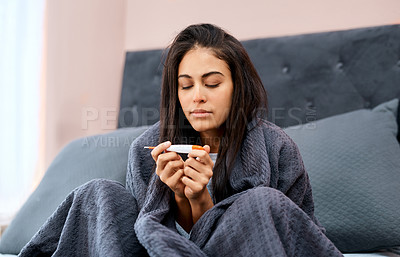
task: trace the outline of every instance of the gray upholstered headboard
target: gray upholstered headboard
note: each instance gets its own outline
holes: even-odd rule
[[[269,99],[269,119],[281,127],[299,124],[366,107],[373,107],[387,100],[400,97],[400,25],[386,26],[292,36],[251,40],[242,42],[256,67],[267,91]],[[163,50],[154,50],[150,51],[128,52],[126,57],[118,127],[124,127],[146,125],[155,123],[159,118],[159,105]]]

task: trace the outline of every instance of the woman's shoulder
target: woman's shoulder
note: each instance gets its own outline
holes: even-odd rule
[[[258,123],[256,125],[261,128],[264,134],[265,139],[271,141],[269,140],[278,141],[285,143],[294,144],[293,140],[289,137],[289,136],[282,128],[275,124],[267,120],[263,119],[259,119]]]
[[[158,122],[153,125],[150,126],[132,142],[129,149],[129,152],[128,156],[130,162],[131,161],[135,159],[146,159],[146,157],[150,151],[149,151],[143,147],[147,146],[154,146],[158,145],[159,137],[159,122]]]
[[[298,147],[294,141],[290,137],[283,129],[272,122],[262,119],[257,122],[255,127],[258,128],[260,135],[261,133],[264,140],[265,145],[269,154],[276,154],[278,155],[289,152],[292,152],[292,154],[297,154],[299,151]]]
[[[155,144],[158,144],[159,138],[159,122],[156,123],[150,126],[140,135],[132,142],[131,147],[132,148],[142,147],[147,146],[155,146]]]

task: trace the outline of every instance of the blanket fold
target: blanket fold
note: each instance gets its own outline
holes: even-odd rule
[[[138,211],[136,201],[129,191],[126,190],[123,185],[117,182],[103,179],[95,179],[79,187],[69,194],[63,202],[21,251],[19,256],[69,256],[147,256],[146,251],[138,241],[134,231],[134,223],[138,215]]]

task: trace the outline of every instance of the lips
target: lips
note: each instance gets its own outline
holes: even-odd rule
[[[208,111],[203,109],[195,109],[191,111],[190,110],[190,115],[192,115],[192,116],[200,118],[209,116],[212,113]]]

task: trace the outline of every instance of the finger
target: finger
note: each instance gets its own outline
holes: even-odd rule
[[[210,156],[209,155],[205,150],[192,150],[188,155],[189,159],[191,157],[202,163],[209,165],[213,165],[213,163]]]
[[[179,169],[170,177],[169,177],[165,183],[172,189],[177,187],[181,183],[181,179],[184,174],[183,169]]]
[[[196,193],[202,191],[204,188],[204,186],[200,184],[185,176],[183,176],[181,180],[183,184],[191,189],[193,193]]]
[[[189,167],[193,169],[197,172],[201,174],[206,176],[207,178],[211,178],[213,174],[213,164],[211,160],[211,162],[207,164],[203,163],[202,162],[190,157],[185,162],[185,167]]]
[[[204,145],[203,148],[207,153],[210,153],[210,146],[208,145]]]
[[[199,172],[188,166],[186,166],[183,170],[185,176],[189,177],[190,178],[194,181],[199,183],[202,185],[207,185],[210,179],[211,178],[206,176],[206,175]]]
[[[166,164],[164,169],[160,171],[156,171],[160,173],[161,174],[156,174],[159,175],[161,180],[164,182],[170,177],[173,176],[176,171],[180,169],[183,169],[184,165],[184,162],[181,160],[177,160],[173,161],[170,161]]]
[[[165,141],[167,142],[164,142],[156,146],[151,152],[151,154],[154,160],[157,161],[159,155],[165,151],[170,145],[171,147],[171,142],[169,141]]]
[[[180,156],[175,152],[165,152],[167,153],[163,153],[158,156],[156,163],[167,162],[175,160],[182,160],[181,156]]]
[[[168,163],[168,162],[176,160],[180,160],[183,162],[182,158],[176,153],[174,152],[166,152],[168,153],[164,153],[160,154],[157,158],[156,165],[156,171],[157,175],[161,175],[160,174],[165,168],[165,167]]]
[[[196,170],[200,171],[201,170],[205,168],[211,169],[212,171],[214,164],[208,154],[207,154],[203,157],[190,157],[184,161],[186,166],[190,166]]]

